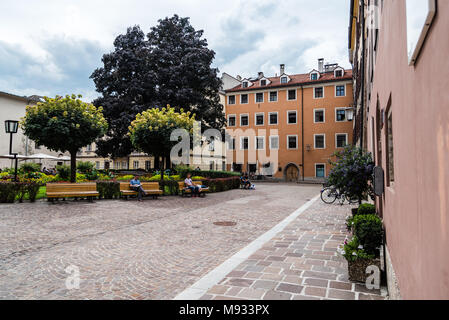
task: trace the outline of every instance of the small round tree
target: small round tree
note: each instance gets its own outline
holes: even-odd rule
[[[371,185],[374,164],[373,163],[371,154],[358,147],[348,146],[341,151],[334,153],[337,161],[329,161],[332,167],[332,168],[327,179],[327,183],[336,187],[344,194],[348,197],[358,199],[359,203],[372,192],[372,183]]]
[[[158,109],[156,108],[149,109],[137,115],[135,120],[131,124],[129,128],[129,135],[134,148],[147,154],[155,157],[162,157],[161,179],[163,180],[165,158],[169,156],[171,149],[179,142],[170,140],[171,132],[176,129],[184,129],[188,131],[190,135],[193,133],[193,126],[195,119],[195,115],[181,109],[179,113],[168,105],[167,108]]]
[[[72,183],[76,182],[76,154],[79,149],[87,145],[92,143],[95,139],[104,135],[107,129],[107,122],[103,116],[101,107],[97,108],[91,104],[81,101],[81,95],[75,96],[66,95],[65,97],[57,96],[53,98],[44,97],[44,102],[39,102],[35,105],[26,107],[26,114],[21,123],[24,134],[37,143],[46,147],[51,150],[62,152],[68,151],[71,156],[71,173],[70,180]]]

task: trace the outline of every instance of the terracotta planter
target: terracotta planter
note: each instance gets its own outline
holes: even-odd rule
[[[375,265],[376,266],[380,269],[380,261],[379,257],[374,259],[359,259],[355,261],[348,261],[348,266],[349,280],[352,281],[362,282],[364,283],[366,282],[366,278],[372,274],[370,273],[366,274],[366,268],[371,265]]]

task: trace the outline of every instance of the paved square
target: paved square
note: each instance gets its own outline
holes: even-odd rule
[[[352,283],[348,280],[346,260],[336,252],[336,248],[343,242],[347,234],[345,223],[346,218],[350,213],[350,205],[326,205],[319,199],[274,237],[222,279],[200,298],[205,300],[214,299],[221,300],[225,299],[308,300],[326,299],[363,300],[385,300],[386,290],[368,290],[364,284]]]
[[[104,200],[91,203],[71,200],[52,205],[46,201],[18,204],[0,204],[0,299],[171,299],[261,235],[319,193],[319,186],[288,184],[257,184],[257,190],[236,190],[208,195],[204,198],[163,197],[158,200],[137,201]],[[337,296],[349,293],[340,288],[330,289],[331,282],[344,282],[345,278],[329,279],[318,277],[327,271],[318,268],[338,268],[342,266],[323,265],[312,268],[314,260],[321,261],[323,254],[312,251],[327,251],[321,249],[323,243],[333,240],[313,234],[321,220],[309,216],[308,220],[287,229],[271,244],[256,254],[256,259],[240,267],[234,279],[227,279],[222,287],[213,288],[214,298],[220,295],[253,298],[290,298],[301,297],[301,287],[309,287],[294,277],[306,278],[300,271],[291,268],[294,259],[308,259],[303,263],[315,273],[307,278],[326,281],[328,295]],[[81,281],[78,289],[66,289],[66,280],[70,275],[65,271],[68,266],[78,267]],[[322,214],[330,214],[329,224],[342,226],[343,214],[334,215],[328,210]],[[297,248],[291,252],[296,235],[297,228],[303,228],[305,233],[298,242],[294,243]],[[213,225],[214,221],[236,221],[237,225],[230,227]],[[311,249],[314,257],[287,256],[287,253],[308,253]],[[272,281],[282,281],[282,286],[272,287]],[[310,285],[318,296],[320,286]],[[311,248],[313,241],[319,248]],[[327,237],[329,232],[324,232],[322,236]]]

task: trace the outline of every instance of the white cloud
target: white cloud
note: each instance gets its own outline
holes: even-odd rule
[[[215,65],[223,72],[235,75],[253,76],[262,70],[267,76],[279,72],[279,63],[285,63],[287,73],[306,72],[315,67],[317,59],[322,57],[331,62],[337,62],[345,67],[349,67],[347,55],[347,33],[349,2],[338,0],[285,0],[281,1],[267,0],[252,1],[230,0],[225,2],[216,0],[169,0],[164,2],[156,1],[132,0],[127,1],[115,0],[102,1],[98,0],[47,0],[35,1],[17,0],[3,2],[0,17],[0,70],[3,79],[0,83],[0,91],[28,92],[35,90],[34,94],[63,94],[78,91],[89,97],[96,97],[92,81],[88,78],[90,73],[101,64],[101,55],[111,50],[113,41],[117,35],[125,32],[127,27],[138,24],[146,34],[158,19],[175,14],[190,17],[192,25],[197,29],[203,29],[210,47],[216,51]],[[16,65],[12,66],[10,61],[15,52],[19,56],[12,59]]]

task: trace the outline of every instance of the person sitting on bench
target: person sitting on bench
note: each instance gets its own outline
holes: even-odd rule
[[[186,187],[191,190],[192,196],[192,197],[196,197],[200,195],[201,189],[201,187],[193,184],[190,173],[188,173],[186,178],[184,182]]]
[[[138,178],[138,176],[134,176],[134,177],[130,182],[130,188],[135,191],[138,192],[138,201],[143,201],[142,198],[142,197],[146,195],[146,194]]]

